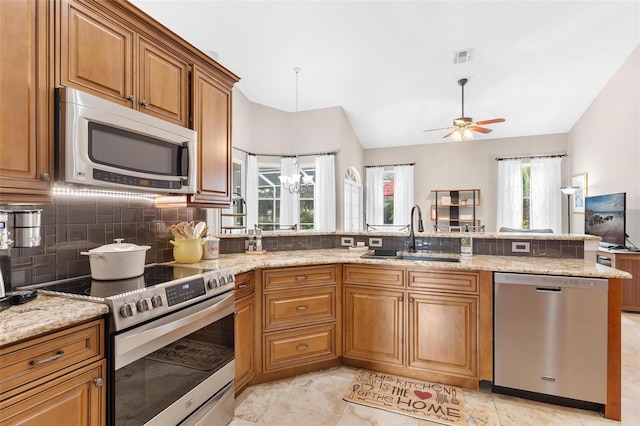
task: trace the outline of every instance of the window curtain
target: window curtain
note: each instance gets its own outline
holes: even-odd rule
[[[410,222],[410,213],[411,209],[414,204],[414,165],[398,165],[394,167],[394,225],[408,225]]]
[[[366,223],[372,225],[379,225],[383,224],[384,218],[383,208],[384,209],[383,181],[384,167],[367,167],[366,170],[365,180],[366,186]]]
[[[246,174],[246,182],[245,197],[247,205],[247,212],[246,223],[247,229],[251,229],[258,224],[258,167],[257,158],[255,155],[249,154],[247,157],[247,161],[246,165],[247,169]]]
[[[522,204],[523,196],[521,162],[520,160],[503,160],[498,162],[498,183],[497,206],[497,214],[496,225],[498,230],[502,227],[514,228],[518,229],[522,227],[523,209]]]
[[[315,181],[314,204],[314,231],[334,231],[336,228],[336,194],[335,171],[335,155],[320,155],[315,157]]]
[[[562,194],[560,190],[561,184],[561,158],[536,158],[531,160],[531,172],[530,191],[531,195],[530,218],[530,229],[543,229],[548,228],[557,233],[561,232],[561,208]]]
[[[290,226],[295,225],[299,228],[299,220],[300,216],[299,211],[299,194],[293,194],[281,187],[280,206],[280,225],[281,229],[288,229]],[[281,158],[281,175],[289,176],[293,174],[296,158],[292,157]]]

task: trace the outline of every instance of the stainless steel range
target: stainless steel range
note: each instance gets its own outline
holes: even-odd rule
[[[117,426],[140,425],[193,425],[197,424],[226,425],[233,417],[233,383],[235,372],[234,349],[234,277],[230,269],[211,270],[173,265],[149,265],[142,276],[125,280],[111,281],[98,281],[86,276],[27,288],[37,288],[40,293],[75,298],[109,305],[111,312],[107,336],[108,364],[108,423]]]

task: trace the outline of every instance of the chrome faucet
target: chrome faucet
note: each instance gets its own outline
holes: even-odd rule
[[[414,227],[414,212],[417,208],[418,212],[418,231],[423,232],[424,230],[421,211],[420,207],[416,204],[411,208],[410,223],[410,236],[409,234],[410,241],[410,245],[408,250],[411,254],[416,252],[415,236]]]

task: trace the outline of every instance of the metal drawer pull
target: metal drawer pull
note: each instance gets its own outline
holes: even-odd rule
[[[296,307],[296,310],[301,311],[307,310],[310,307],[307,305],[301,305]]]
[[[41,360],[31,360],[29,364],[33,366],[39,365],[53,361],[59,358],[64,354],[64,350],[59,350],[57,353],[51,356]]]
[[[296,347],[297,350],[305,350],[309,348],[309,345],[307,344],[301,344]]]
[[[102,378],[98,378],[94,380],[94,385],[97,387],[101,387],[103,385],[104,381]]]
[[[296,276],[295,279],[296,280],[298,281],[305,280],[308,278],[307,275],[298,275],[300,276]]]
[[[247,283],[243,283],[243,284],[238,285],[238,289],[242,289],[247,287],[248,285]]]

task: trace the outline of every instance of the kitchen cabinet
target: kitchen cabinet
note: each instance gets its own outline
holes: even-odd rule
[[[344,265],[344,363],[355,367],[370,368],[394,374],[401,374],[468,387],[477,387],[480,378],[491,378],[490,364],[491,352],[491,332],[487,327],[479,328],[479,318],[490,316],[490,276],[483,277],[481,273],[444,270],[429,270],[373,265]],[[481,283],[483,279],[488,280],[481,294]],[[484,310],[479,309],[482,298]],[[479,344],[482,335],[483,346]]]
[[[640,253],[636,252],[612,252],[599,250],[597,253],[598,259],[598,263],[604,264],[612,267],[621,270],[631,273],[634,278],[622,281],[622,310],[632,312],[640,312]]]
[[[4,425],[20,424],[39,425],[106,425],[106,362],[104,358],[104,325],[101,319],[9,346],[0,349],[0,384],[0,423]]]
[[[341,302],[337,296],[340,292],[339,270],[336,265],[311,266],[269,269],[262,271],[262,372],[264,377],[281,377],[298,374],[300,368],[312,369],[329,364],[338,365],[341,352],[341,327],[340,322]]]
[[[0,107],[0,203],[35,204],[52,202],[50,192],[53,182],[53,154],[52,121],[48,113],[53,101],[50,90],[48,54],[50,47],[48,33],[51,13],[50,3],[36,0],[0,1],[0,39],[3,45],[2,58],[0,62],[0,92],[2,96]]]
[[[254,361],[256,316],[255,295],[255,272],[248,272],[236,276],[235,285],[235,323],[234,327],[235,359],[235,391],[236,395],[240,394],[248,384],[255,374],[255,365]]]
[[[186,127],[189,125],[189,63],[158,43],[153,42],[125,19],[119,19],[108,11],[86,6],[77,1],[62,0],[59,4],[59,27],[58,54],[59,68],[58,84],[75,88]]]
[[[434,224],[435,231],[449,231],[457,229],[463,231],[467,229],[472,231],[480,230],[481,222],[477,214],[477,209],[480,205],[480,189],[447,189],[443,190],[434,190],[430,191],[434,194],[434,203],[431,207],[430,217]]]

